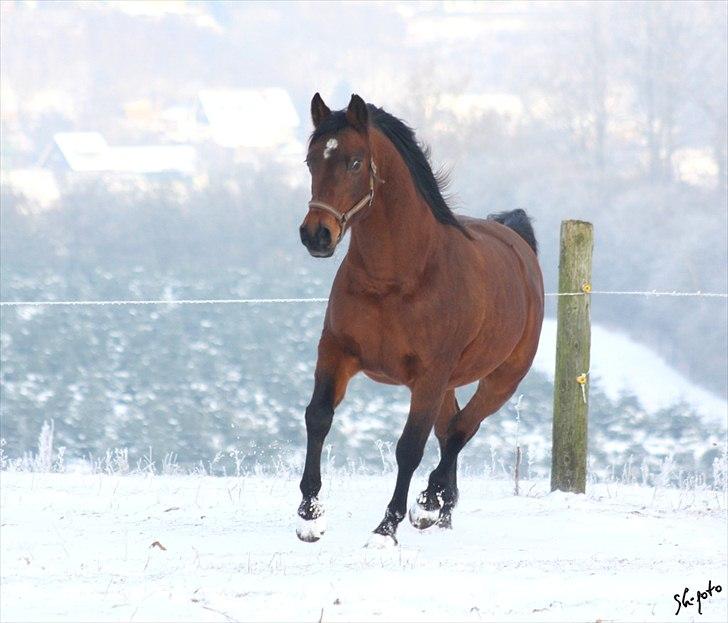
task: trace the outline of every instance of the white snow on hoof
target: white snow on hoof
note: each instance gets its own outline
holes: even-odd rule
[[[318,541],[324,533],[326,529],[326,518],[323,514],[311,520],[305,520],[299,517],[299,525],[297,526],[296,533],[299,539],[302,541],[310,543]]]
[[[440,509],[432,510],[431,511],[426,509],[416,501],[409,510],[409,519],[411,524],[416,528],[420,530],[426,529],[434,525],[438,522],[440,514]]]
[[[389,549],[395,547],[397,543],[394,537],[389,535],[382,535],[378,533],[372,533],[367,542],[365,547],[369,549]]]

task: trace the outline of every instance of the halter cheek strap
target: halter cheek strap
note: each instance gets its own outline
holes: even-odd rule
[[[370,171],[369,192],[350,208],[344,212],[340,212],[330,204],[317,200],[310,201],[308,205],[309,209],[318,209],[328,213],[334,217],[339,225],[340,231],[335,243],[339,243],[345,232],[348,224],[353,216],[365,207],[371,206],[374,198],[375,184],[377,177],[377,169],[373,159],[370,159]]]

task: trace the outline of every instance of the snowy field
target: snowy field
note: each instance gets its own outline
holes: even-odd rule
[[[393,484],[393,476],[324,476],[324,499],[328,512],[329,531],[318,544],[303,544],[294,535],[299,494],[294,478],[55,474],[2,472],[0,478],[2,599],[0,609],[2,621],[591,621],[726,621],[726,501],[723,493],[599,484],[583,496],[548,492],[547,482],[521,482],[522,496],[514,497],[507,481],[464,477],[453,531],[418,532],[405,521],[399,531],[400,546],[385,550],[364,549],[369,531],[378,523]],[[676,618],[674,594],[706,588],[709,581],[725,589],[702,602],[702,616],[695,606],[684,608]],[[425,478],[419,476],[412,488],[418,492]]]

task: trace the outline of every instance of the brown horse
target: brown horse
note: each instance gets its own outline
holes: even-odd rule
[[[397,118],[353,95],[346,110],[331,112],[317,92],[310,104],[314,128],[306,160],[312,176],[312,200],[300,230],[301,240],[314,257],[330,257],[347,229],[351,229],[351,243],[333,283],[319,346],[313,396],[306,410],[307,454],[300,489],[304,497],[297,513],[303,521],[297,532],[303,541],[317,541],[325,529],[323,509],[319,501],[321,451],[337,405],[343,400],[349,380],[360,371],[378,382],[407,386],[411,392],[410,412],[396,448],[398,472],[394,493],[370,544],[396,543],[395,531],[405,515],[411,478],[422,457],[427,438],[434,426],[442,457],[410,512],[410,521],[420,530],[435,524],[451,527],[451,512],[457,501],[456,464],[459,453],[486,417],[499,409],[511,396],[530,367],[537,348],[543,317],[544,293],[533,230],[524,211],[518,210],[481,219],[455,216],[443,198],[439,182],[410,128]],[[479,387],[462,410],[455,399],[455,388],[477,381]]]

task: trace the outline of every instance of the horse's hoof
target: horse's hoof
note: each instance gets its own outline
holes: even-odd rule
[[[310,520],[299,519],[299,524],[296,529],[296,533],[299,539],[304,542],[311,543],[318,541],[324,534],[326,527],[325,515],[320,515],[317,517]]]
[[[416,528],[420,530],[424,530],[438,523],[440,516],[440,508],[429,510],[427,509],[417,501],[412,506],[409,511],[409,519],[411,524]]]
[[[375,532],[374,531],[368,540],[365,546],[368,549],[380,549],[378,550],[390,549],[398,545],[397,540],[394,535],[385,535]]]
[[[451,512],[445,507],[440,513],[439,517],[436,523],[437,527],[447,530],[452,530],[452,519]]]

